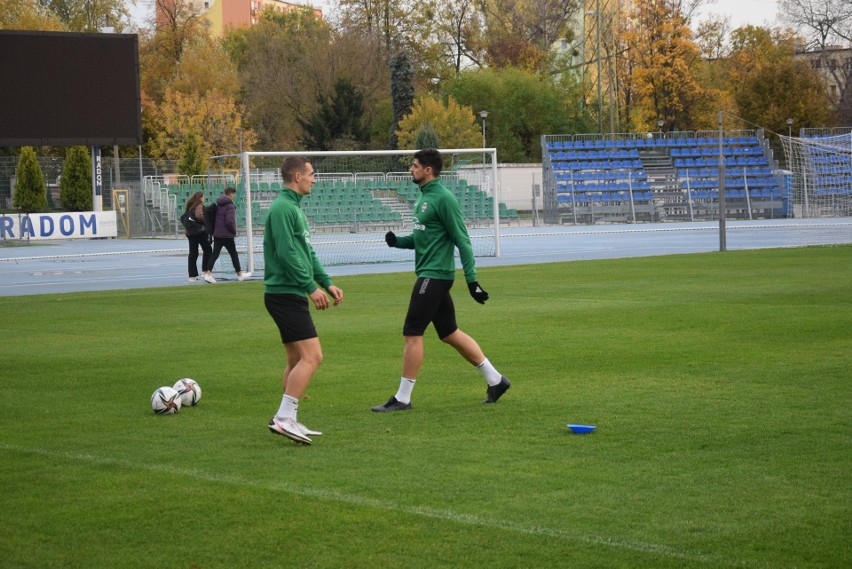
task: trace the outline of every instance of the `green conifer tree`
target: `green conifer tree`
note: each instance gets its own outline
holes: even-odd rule
[[[410,113],[414,99],[414,71],[406,52],[401,52],[390,59],[391,76],[391,92],[393,115],[393,122],[391,127],[389,148],[398,149],[398,142],[397,131],[401,120]]]
[[[415,149],[434,148],[440,148],[439,144],[440,144],[437,134],[431,122],[428,122],[423,124],[419,127],[415,137]]]
[[[22,147],[16,170],[16,183],[14,195],[14,206],[27,214],[45,210],[47,207],[46,186],[43,172],[38,162],[34,148],[28,147]]]
[[[197,136],[190,132],[186,137],[181,147],[181,157],[178,165],[178,169],[181,174],[188,176],[202,175],[206,171],[205,164],[201,154],[201,144]]]
[[[60,184],[60,200],[63,211],[91,211],[93,207],[91,165],[89,149],[83,146],[72,146],[67,149]]]

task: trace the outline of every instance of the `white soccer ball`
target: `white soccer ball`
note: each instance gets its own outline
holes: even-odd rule
[[[152,408],[156,414],[161,415],[175,414],[180,410],[182,402],[181,395],[173,388],[168,386],[164,386],[157,389],[153,394],[151,398],[151,404]]]
[[[181,395],[181,401],[183,406],[193,406],[197,404],[203,394],[199,384],[194,380],[190,378],[183,378],[174,384],[174,389]]]

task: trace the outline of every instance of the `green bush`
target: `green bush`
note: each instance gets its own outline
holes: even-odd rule
[[[67,211],[91,211],[93,206],[92,201],[92,189],[91,166],[88,149],[82,146],[74,146],[68,148],[63,166],[60,184],[60,200],[63,209]]]
[[[16,183],[14,197],[14,206],[27,214],[45,210],[47,206],[46,187],[44,175],[38,162],[34,149],[30,147],[22,147],[19,161],[16,170]]]
[[[203,174],[206,170],[206,165],[201,150],[201,143],[195,134],[189,133],[181,147],[181,156],[178,167],[180,174],[190,176]]]

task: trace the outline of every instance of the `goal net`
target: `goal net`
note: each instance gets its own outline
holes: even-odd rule
[[[815,134],[798,137],[780,136],[788,165],[792,187],[793,213],[794,217],[835,217],[852,215],[852,131],[844,134]]]
[[[414,251],[391,248],[386,245],[384,235],[388,230],[403,235],[412,232],[412,213],[419,191],[408,170],[416,150],[404,151],[264,152],[246,152],[240,155],[212,157],[208,163],[209,176],[222,176],[238,157],[240,166],[236,179],[237,224],[239,228],[237,243],[245,268],[254,271],[264,269],[263,248],[264,223],[269,208],[284,186],[280,171],[284,159],[289,156],[300,156],[310,161],[316,173],[311,193],[302,199],[301,205],[310,225],[312,245],[324,266],[413,261]],[[445,166],[440,178],[458,199],[471,240],[475,256],[499,256],[499,205],[496,188],[496,149],[441,149]],[[230,265],[226,254],[217,261],[217,271],[227,271]]]

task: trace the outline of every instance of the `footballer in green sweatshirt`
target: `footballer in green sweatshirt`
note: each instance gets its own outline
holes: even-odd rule
[[[474,257],[472,246],[457,199],[442,183],[440,179],[433,179],[420,187],[421,193],[415,204],[413,214],[413,234],[396,238],[396,248],[415,249],[415,274],[419,277],[425,277],[453,281],[455,277],[455,249],[458,248],[466,282],[476,282],[476,275]]]
[[[268,428],[273,434],[280,435],[300,444],[312,445],[312,438],[323,433],[310,429],[297,419],[299,402],[323,357],[320,342],[310,313],[308,299],[320,311],[343,302],[343,291],[334,285],[319,261],[311,245],[309,227],[300,206],[301,199],[310,193],[315,179],[315,172],[310,162],[301,157],[287,157],[280,168],[285,188],[271,206],[264,227],[264,305],[277,326],[286,352],[286,363],[282,377],[283,396],[278,412],[269,420]]]
[[[485,403],[495,403],[510,387],[510,381],[494,368],[474,339],[458,328],[453,301],[450,293],[455,277],[454,250],[458,249],[467,285],[471,296],[482,305],[490,298],[477,281],[473,251],[458,201],[439,179],[443,164],[441,153],[434,148],[416,151],[410,172],[421,193],[414,206],[412,235],[398,237],[391,231],[384,236],[389,247],[415,250],[415,272],[418,277],[413,288],[403,329],[404,345],[402,377],[398,391],[386,403],[372,407],[374,413],[411,410],[411,394],[424,357],[423,335],[429,324],[433,325],[440,339],[457,350],[460,355],[481,372],[487,383]]]

